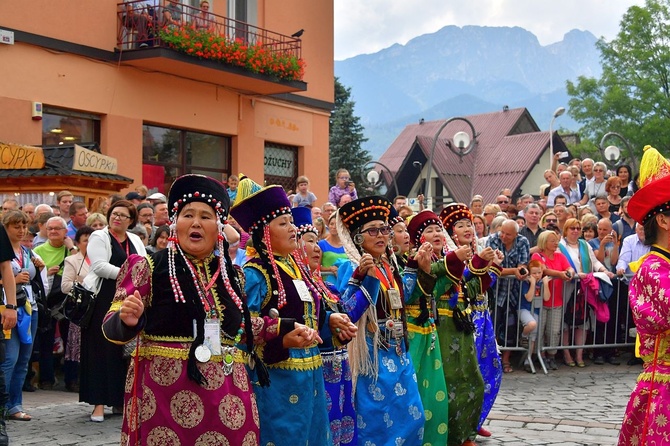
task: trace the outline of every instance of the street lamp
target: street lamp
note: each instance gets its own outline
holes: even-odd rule
[[[602,138],[598,148],[605,162],[610,169],[614,169],[619,161],[621,161],[621,149],[615,145],[604,146],[606,139],[614,137],[622,141],[626,149],[627,153],[624,158],[624,160],[628,160],[634,170],[635,168],[635,161],[632,149],[629,143],[621,134],[614,132],[607,132]]]
[[[394,176],[388,167],[382,163],[377,161],[369,161],[363,166],[363,170],[365,170],[366,166],[372,164],[380,166],[381,168],[385,170],[391,180],[391,184],[386,186],[390,190],[392,185],[395,190],[396,196],[400,195],[398,189]],[[379,174],[380,173],[373,169],[367,173],[365,177],[368,182],[372,188],[376,189],[384,183],[381,179]]]
[[[426,200],[429,200],[430,194],[430,185],[432,181],[431,177],[434,154],[439,136],[446,126],[450,123],[457,120],[465,122],[469,126],[472,137],[466,132],[460,131],[455,134],[451,140],[446,142],[447,147],[455,154],[459,156],[460,162],[462,162],[462,157],[467,155],[477,146],[477,134],[473,125],[469,120],[463,117],[452,117],[445,121],[439,128],[434,137],[430,153],[428,164],[426,179],[425,191],[424,195]]]
[[[555,119],[560,116],[564,114],[565,110],[566,111],[564,107],[558,107],[554,112],[552,118],[550,122],[549,130],[550,146],[550,163],[553,163],[554,150],[553,149],[553,124]]]

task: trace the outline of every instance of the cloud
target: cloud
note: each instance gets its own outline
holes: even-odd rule
[[[340,60],[360,54],[376,52],[395,43],[405,44],[414,37],[434,32],[448,25],[464,26],[469,25],[522,27],[534,33],[543,46],[562,40],[564,34],[573,29],[588,30],[598,37],[604,37],[609,40],[616,36],[622,16],[631,5],[644,5],[644,0],[565,0],[554,2],[539,0],[470,0],[466,2],[458,2],[454,0],[424,0],[418,1],[396,0],[334,0],[335,20],[335,59]]]

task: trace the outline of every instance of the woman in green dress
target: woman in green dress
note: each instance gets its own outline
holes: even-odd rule
[[[425,417],[423,445],[447,445],[448,427],[448,399],[441,351],[435,321],[437,317],[433,290],[437,279],[430,272],[434,249],[440,252],[444,241],[442,224],[438,216],[430,210],[425,210],[413,217],[408,224],[410,243],[416,251],[416,256],[409,256],[403,275],[409,345],[409,349],[419,385],[419,391],[424,408]]]
[[[439,216],[446,232],[445,236],[448,249],[447,253],[437,261],[432,263],[431,270],[432,274],[437,276],[437,281],[434,291],[439,318],[438,322],[438,336],[444,364],[443,368],[449,396],[449,428],[448,446],[475,445],[473,439],[476,435],[484,397],[484,383],[479,367],[473,335],[475,328],[471,315],[471,304],[474,303],[477,295],[486,291],[491,283],[490,268],[496,268],[492,263],[496,253],[489,247],[477,255],[474,243],[474,228],[472,224],[472,213],[466,205],[454,203],[446,206]]]

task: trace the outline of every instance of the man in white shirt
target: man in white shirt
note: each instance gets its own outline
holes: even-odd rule
[[[554,201],[558,195],[564,195],[568,200],[568,204],[576,203],[580,201],[581,197],[579,190],[571,188],[572,179],[573,177],[571,172],[566,170],[560,173],[559,176],[560,185],[557,187],[550,190],[547,201],[547,206],[552,207],[555,205]]]

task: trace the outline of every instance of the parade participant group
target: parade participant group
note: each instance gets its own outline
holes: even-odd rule
[[[123,364],[114,374],[128,374],[103,397],[80,391],[80,400],[94,405],[91,421],[104,422],[104,405],[123,415],[121,445],[256,445],[469,446],[493,434],[483,427],[501,386],[503,374],[511,372],[508,356],[501,356],[488,297],[504,273],[524,281],[529,272],[539,277],[530,282],[549,295],[551,279],[570,283],[574,269],[554,271],[561,230],[567,233],[582,220],[568,218],[565,205],[558,203],[540,219],[539,205],[526,204],[525,238],[511,215],[490,220],[486,214],[501,213],[502,198],[492,206],[475,197],[470,204],[449,203],[437,213],[425,208],[417,213],[380,195],[360,197],[349,183],[333,185],[332,215],[315,214],[312,200],[303,205],[277,185],[263,186],[244,175],[236,176],[233,189],[210,177],[192,174],[177,178],[162,201],[167,213],[160,226],[140,222],[136,202],[113,200],[106,213],[111,226],[80,231],[93,241],[81,254],[79,264],[91,264],[87,282],[109,297],[104,307],[96,308],[96,325],[82,330],[82,346],[94,338],[119,348],[126,344],[127,360],[119,351],[83,350],[82,362]],[[651,251],[630,267],[638,273],[631,282],[629,300],[640,339],[640,353],[645,365],[626,412],[619,444],[663,444],[665,415],[670,411],[669,364],[670,308],[662,298],[670,272],[670,164],[653,147],[644,153],[638,192],[622,201],[622,215],[644,226],[644,241]],[[165,248],[145,252],[133,228],[138,224],[168,237]],[[35,268],[45,277],[59,272],[50,260],[36,259]],[[24,233],[13,227],[25,220],[15,216],[7,229],[17,246]],[[84,388],[97,387],[96,377],[82,370]],[[518,236],[526,246],[526,256],[514,257]],[[327,245],[320,243],[325,225],[332,234]],[[524,336],[537,324],[523,320]],[[324,245],[335,254],[324,262]],[[46,220],[62,227],[58,216]],[[317,198],[303,186],[299,193]],[[19,404],[14,410],[28,419]],[[350,178],[342,168],[337,177]],[[546,229],[554,238],[539,235]]]

